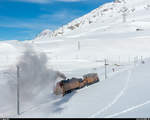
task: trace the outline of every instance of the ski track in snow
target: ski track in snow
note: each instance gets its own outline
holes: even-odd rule
[[[44,103],[43,103],[35,107],[33,107],[29,108],[29,111],[27,110],[21,113],[22,115],[27,112],[36,110],[42,108],[46,105],[48,104],[46,103],[48,102]],[[129,69],[127,68],[128,69],[124,69],[116,73],[109,74],[109,77],[111,77],[116,75],[121,72],[127,71]],[[53,101],[47,103],[50,103],[52,103],[56,100]],[[17,116],[16,114],[15,118]],[[57,98],[56,101],[58,100]]]
[[[112,105],[116,103],[124,93],[127,88],[128,88],[128,84],[130,80],[132,72],[132,67],[129,71],[128,69],[128,74],[127,81],[123,89],[122,90],[115,98],[112,102],[102,109],[89,117],[90,118],[95,118],[101,114],[103,112],[109,109]]]
[[[150,104],[150,100],[148,101],[147,101],[142,104],[137,105],[129,108],[117,113],[110,115],[104,118],[110,118],[115,117],[121,114],[129,112],[141,107],[145,105]]]
[[[21,112],[21,116],[22,115],[30,111],[35,111],[41,108],[42,108],[49,103],[49,104],[53,103],[53,102],[58,100],[59,98],[58,99],[54,99],[53,101],[48,102],[44,102],[42,103],[37,106],[34,105],[27,108],[23,111]],[[13,112],[9,112],[11,113],[4,113],[0,114],[1,117],[18,117],[18,115]],[[128,69],[124,69],[115,73],[110,73],[109,76],[110,77],[114,76],[121,72],[123,72],[129,69],[127,68]]]
[[[38,110],[44,107],[48,104],[50,104],[60,99],[61,98],[56,98],[58,99],[53,99],[53,100],[48,102],[44,102],[38,105],[39,106],[34,105],[28,108],[23,111],[22,111],[20,115],[22,115],[30,111],[32,111],[30,112]],[[7,116],[8,117],[20,117],[16,114],[12,115],[14,114]]]

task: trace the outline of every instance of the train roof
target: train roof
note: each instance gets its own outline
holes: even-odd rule
[[[98,74],[96,73],[89,73],[87,75],[86,73],[83,77],[85,78],[86,77],[91,77],[98,76]]]
[[[82,82],[82,78],[70,78],[72,79],[62,80],[63,83],[75,82],[76,81]]]

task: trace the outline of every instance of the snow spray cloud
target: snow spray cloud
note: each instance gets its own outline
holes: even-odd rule
[[[27,47],[24,53],[20,58],[19,62],[18,62],[17,66],[19,66],[20,70],[20,79],[19,77],[20,85],[20,92],[21,98],[24,102],[28,102],[29,101],[34,100],[34,98],[41,94],[49,94],[52,92],[53,88],[54,85],[58,76],[58,72],[59,73],[61,72],[50,70],[52,69],[47,68],[47,64],[48,60],[46,55],[43,53],[39,53],[41,54],[36,53],[32,48],[33,47]],[[13,84],[11,80],[11,82],[9,82],[10,88],[12,88],[11,92],[12,91],[16,91],[16,80],[14,81],[13,79]],[[15,81],[15,85],[14,83]]]
[[[32,49],[27,49],[24,54],[21,58],[21,59],[18,65],[20,69],[20,80],[21,92],[23,96],[24,100],[31,98],[34,98],[32,97],[36,96],[45,89],[47,89],[49,93],[54,84],[57,77],[57,76],[56,72],[52,70],[47,68],[47,60],[48,62],[46,55],[44,53],[40,53],[39,55],[35,53]]]

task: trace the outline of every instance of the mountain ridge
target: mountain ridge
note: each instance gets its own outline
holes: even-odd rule
[[[108,24],[109,27],[112,24],[119,22],[127,22],[127,16],[129,16],[134,17],[131,15],[137,11],[144,8],[146,9],[150,8],[150,2],[147,1],[149,0],[138,0],[140,1],[134,0],[133,1],[127,0],[115,0],[115,1],[107,3],[106,3],[86,14],[76,19],[61,27],[49,34],[49,37],[46,39],[49,39],[62,36],[66,36],[69,34],[74,32],[75,31],[79,31],[81,28],[81,31],[88,28],[86,27],[89,26],[93,26],[94,23],[101,24],[103,25],[101,26]],[[45,39],[44,37],[42,38],[41,36],[41,39]],[[135,19],[131,20],[134,21],[134,20]],[[144,7],[143,5],[144,3]],[[37,39],[36,37],[35,39]]]

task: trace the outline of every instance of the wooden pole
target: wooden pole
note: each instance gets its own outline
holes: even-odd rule
[[[78,41],[78,49],[80,52],[80,41]]]
[[[143,56],[141,56],[141,63],[143,60]]]
[[[62,36],[64,32],[64,24],[62,27]]]
[[[120,55],[118,59],[119,59],[119,66],[120,64]]]
[[[123,23],[127,22],[126,21],[126,13],[123,13]]]
[[[17,114],[20,115],[20,88],[19,79],[20,75],[19,74],[20,70],[18,69],[20,69],[18,65],[17,68]]]
[[[130,65],[130,55],[128,58],[128,62]]]
[[[105,60],[105,81],[107,78],[107,62],[105,58],[104,62]]]

